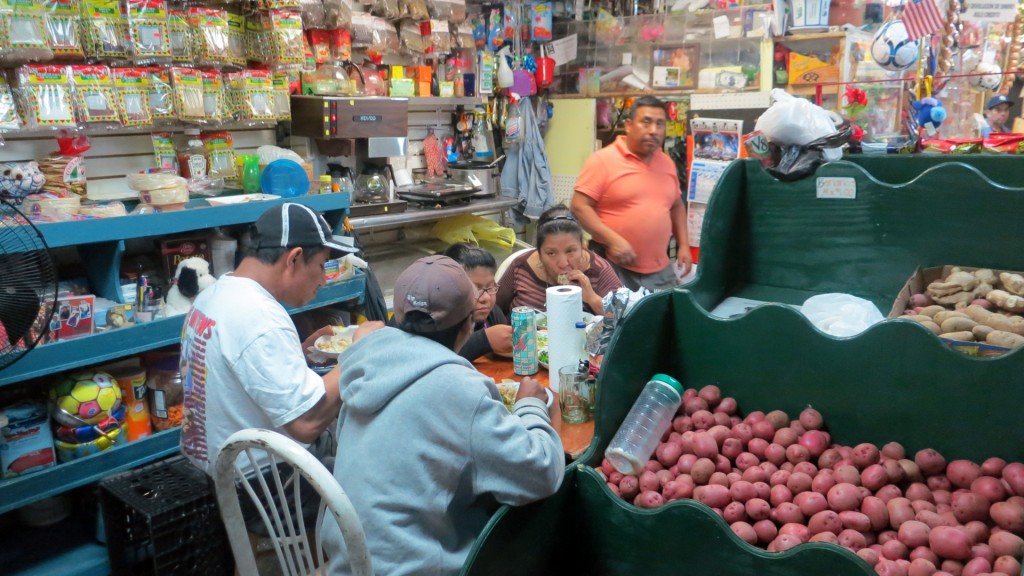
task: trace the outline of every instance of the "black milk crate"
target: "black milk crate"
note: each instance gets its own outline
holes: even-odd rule
[[[176,456],[104,479],[99,489],[111,568],[113,576],[160,576],[181,575],[216,576],[233,574],[234,563],[218,509],[216,497],[206,475],[181,456]]]

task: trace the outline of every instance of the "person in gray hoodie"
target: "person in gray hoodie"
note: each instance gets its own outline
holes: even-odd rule
[[[443,575],[459,573],[476,538],[500,504],[523,505],[552,495],[562,483],[565,465],[561,440],[551,424],[544,389],[532,378],[523,379],[511,414],[505,407],[492,379],[481,374],[455,352],[472,332],[476,290],[460,264],[445,256],[429,256],[416,261],[397,278],[394,293],[394,314],[398,328],[386,327],[366,335],[340,355],[342,405],[337,428],[338,450],[333,474],[350,499],[363,525],[375,575]],[[344,545],[337,525],[330,516],[324,523],[324,540],[332,575],[348,574]]]

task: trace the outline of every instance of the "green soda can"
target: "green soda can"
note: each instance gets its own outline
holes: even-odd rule
[[[511,322],[513,329],[513,366],[515,375],[532,375],[538,371],[538,357],[536,333],[536,312],[530,307],[516,307],[511,310]]]

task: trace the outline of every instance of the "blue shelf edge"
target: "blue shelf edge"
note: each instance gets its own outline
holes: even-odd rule
[[[0,387],[31,379],[134,354],[179,343],[184,316],[180,315],[126,328],[101,332],[89,336],[46,344],[31,351],[16,363],[0,372]],[[356,299],[362,303],[365,290],[365,274],[357,269],[354,277],[322,288],[315,299],[307,305],[289,310],[295,313],[331,304]]]
[[[62,493],[78,487],[98,481],[110,475],[177,453],[179,449],[180,429],[171,429],[140,440],[111,448],[106,451],[30,474],[0,481],[0,514],[16,509],[36,501]]]
[[[87,220],[36,224],[50,248],[120,241],[127,239],[165,235],[217,227],[252,223],[270,207],[288,202],[300,203],[322,212],[348,209],[350,204],[349,193],[310,195],[215,207],[192,208],[178,211]]]

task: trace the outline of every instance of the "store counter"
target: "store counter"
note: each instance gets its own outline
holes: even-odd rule
[[[505,209],[519,204],[516,199],[498,196],[490,198],[471,200],[467,203],[440,207],[434,207],[410,206],[406,211],[397,213],[357,217],[350,217],[349,222],[357,231],[398,226],[435,221],[451,216],[463,214],[489,214],[501,212]]]
[[[553,426],[562,440],[564,452],[574,460],[583,454],[589,446],[594,436],[594,420],[581,424],[570,424],[562,421],[556,392],[555,399],[550,412]],[[482,357],[474,362],[475,367],[482,373],[499,382],[503,379],[512,379],[520,382],[523,377],[514,373],[511,359]],[[548,371],[541,367],[537,374],[531,376],[547,388],[549,382]]]

